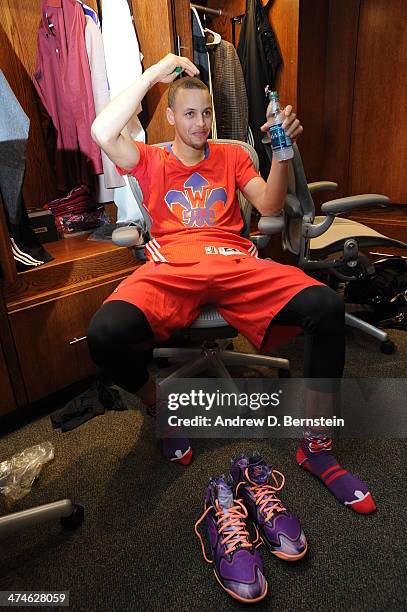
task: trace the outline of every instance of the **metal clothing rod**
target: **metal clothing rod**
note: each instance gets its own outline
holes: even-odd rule
[[[191,5],[190,3],[191,8],[195,8],[197,11],[202,12],[208,14],[219,16],[222,16],[223,13],[221,9],[215,9],[191,3]]]

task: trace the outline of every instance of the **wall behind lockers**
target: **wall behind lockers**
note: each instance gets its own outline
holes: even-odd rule
[[[339,195],[363,193],[384,193],[395,203],[407,204],[407,182],[405,178],[405,166],[407,159],[407,42],[407,2],[403,0],[330,0],[327,37],[324,119],[325,144],[321,161],[321,174],[325,178],[338,181],[341,186]]]

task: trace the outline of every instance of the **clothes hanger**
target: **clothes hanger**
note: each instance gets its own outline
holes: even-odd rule
[[[211,42],[206,42],[207,47],[219,45],[221,41],[222,40],[220,34],[219,34],[208,28],[204,28],[204,33],[208,33],[213,35],[214,40]]]

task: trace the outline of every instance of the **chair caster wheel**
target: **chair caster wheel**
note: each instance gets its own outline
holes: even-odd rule
[[[279,368],[278,371],[278,378],[291,378],[291,373],[290,371],[285,369]]]
[[[84,517],[84,507],[79,504],[75,504],[74,509],[71,515],[67,517],[61,517],[60,521],[63,528],[69,530],[73,530],[79,527],[83,523]]]
[[[381,342],[380,347],[380,351],[385,354],[393,354],[395,351],[396,347],[394,342],[390,340],[385,341]]]

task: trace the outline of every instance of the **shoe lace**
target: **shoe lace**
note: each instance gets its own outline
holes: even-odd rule
[[[239,482],[236,488],[236,495],[241,485],[247,485],[248,481],[252,486],[248,489],[253,495],[256,505],[259,506],[260,510],[265,517],[266,522],[270,521],[275,512],[284,512],[286,509],[282,502],[276,494],[279,491],[284,487],[285,481],[285,476],[280,472],[274,469],[271,473],[271,477],[274,481],[274,485],[267,483],[260,485],[249,478],[248,469],[246,467],[245,474],[246,481]],[[276,475],[281,476],[281,481],[279,483]]]
[[[245,520],[249,514],[240,499],[236,499],[234,505],[224,510],[220,505],[218,500],[215,500],[215,508],[213,505],[208,507],[197,521],[195,525],[195,532],[200,541],[204,558],[209,564],[214,562],[207,557],[202,537],[197,527],[211,510],[216,510],[215,515],[217,518],[218,532],[223,535],[221,542],[222,545],[228,544],[225,551],[226,554],[236,551],[237,546],[244,548],[251,548],[252,544],[249,540],[249,534],[246,529]]]

